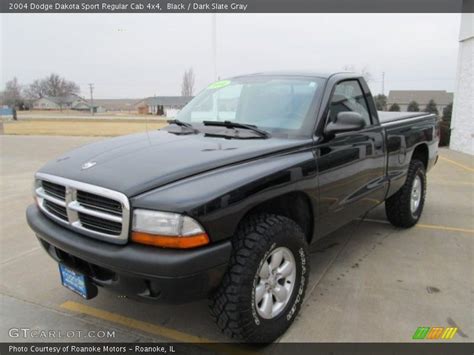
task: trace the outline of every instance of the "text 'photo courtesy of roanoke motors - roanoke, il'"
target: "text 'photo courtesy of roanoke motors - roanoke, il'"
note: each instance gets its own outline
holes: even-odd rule
[[[352,1],[188,0],[87,1],[73,0],[7,0],[0,3],[0,151],[0,354],[289,354],[474,354],[474,323],[474,0],[356,0]]]

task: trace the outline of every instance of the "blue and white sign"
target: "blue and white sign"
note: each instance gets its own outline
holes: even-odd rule
[[[66,287],[76,293],[87,299],[88,298],[87,291],[86,281],[85,276],[74,271],[62,264],[59,264],[62,285]]]

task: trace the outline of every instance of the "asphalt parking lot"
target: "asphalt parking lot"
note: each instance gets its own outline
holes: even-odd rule
[[[366,221],[354,221],[313,247],[310,282],[301,312],[293,325],[279,341],[285,342],[412,342],[412,336],[418,327],[459,327],[452,341],[472,343],[474,336],[474,207],[473,203],[474,161],[470,156],[442,148],[439,162],[428,176],[428,193],[424,213],[418,226],[408,230],[396,229],[386,222],[383,206],[373,211]],[[92,301],[85,301],[60,285],[58,267],[41,248],[25,220],[25,207],[32,202],[32,176],[42,164],[68,150],[100,138],[31,136],[0,136],[1,150],[1,178],[0,182],[1,220],[0,247],[1,259],[0,282],[1,303],[0,314],[0,341],[128,341],[139,342],[162,341],[195,342],[228,341],[216,328],[207,313],[207,301],[201,301],[179,306],[144,304],[103,291]],[[73,331],[71,337],[32,338],[12,335],[11,328]],[[114,337],[101,336],[108,331],[114,331]]]

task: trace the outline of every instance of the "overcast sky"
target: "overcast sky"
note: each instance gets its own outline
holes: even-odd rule
[[[131,15],[123,14],[43,14],[13,15],[1,16],[0,88],[15,75],[23,85],[54,72],[78,83],[84,96],[89,96],[87,83],[94,82],[96,98],[138,98],[155,95],[179,95],[183,70],[193,66],[196,76],[196,91],[213,81],[212,14],[135,14]],[[385,72],[385,93],[392,89],[436,89],[452,91],[454,87],[457,58],[460,14],[281,14],[222,15],[217,14],[217,73],[222,78],[235,75],[268,70],[341,70],[348,64],[360,69],[366,67],[373,76],[370,86],[375,93],[380,93],[382,72]]]

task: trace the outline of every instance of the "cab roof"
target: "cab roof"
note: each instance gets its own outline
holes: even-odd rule
[[[295,76],[312,77],[316,77],[326,79],[328,79],[333,76],[339,76],[356,77],[361,75],[353,72],[324,72],[302,71],[266,71],[264,72],[258,72],[250,74],[244,75],[240,75],[233,77],[236,78],[246,77],[253,76]]]

